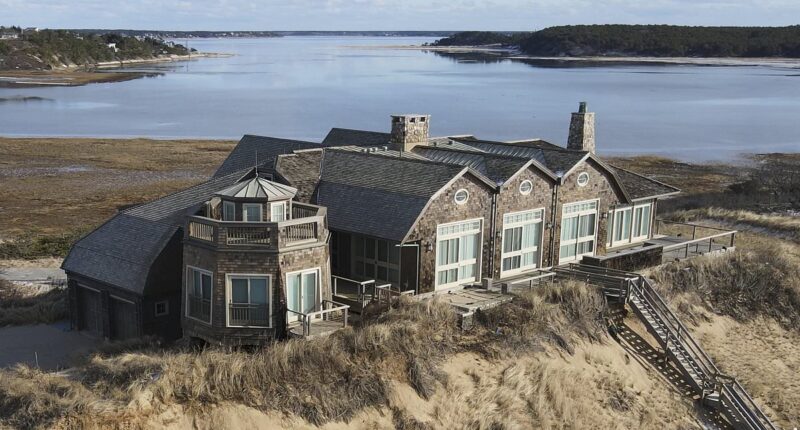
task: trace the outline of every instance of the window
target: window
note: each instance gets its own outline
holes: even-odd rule
[[[527,269],[535,268],[539,263],[539,247],[541,239],[543,213],[543,209],[514,213],[504,215],[503,220],[502,259],[501,272],[503,276],[522,272]]]
[[[582,187],[588,184],[589,180],[589,174],[586,172],[582,172],[578,175],[577,180],[577,184]]]
[[[280,222],[285,221],[286,217],[286,202],[275,202],[270,204],[271,210],[271,222]]]
[[[155,303],[155,316],[161,316],[168,315],[169,311],[168,301],[160,301]]]
[[[598,200],[580,202],[564,205],[562,211],[562,215],[559,256],[559,263],[573,261],[577,261],[581,256],[593,254],[595,249],[595,241],[597,217]]]
[[[524,180],[520,185],[519,190],[522,195],[527,195],[531,193],[533,186],[532,182],[529,180]]]
[[[270,291],[271,279],[268,275],[240,275],[232,274],[228,277],[228,291],[227,300],[229,309],[227,325],[241,327],[271,327]]]
[[[609,235],[611,239],[611,246],[617,246],[626,244],[639,242],[650,237],[650,232],[652,212],[652,203],[646,203],[629,206],[620,206],[615,208],[610,211],[609,221],[610,229]]]
[[[456,203],[460,205],[464,204],[468,201],[469,197],[469,192],[465,189],[459,189],[455,194],[454,199]]]
[[[207,271],[189,266],[187,266],[187,316],[207,323],[211,323],[212,276],[212,272]]]
[[[235,221],[235,204],[232,202],[225,201],[224,203],[223,201],[223,221]]]
[[[437,289],[455,286],[468,282],[477,280],[479,274],[478,263],[481,247],[481,231],[482,219],[474,220],[438,226],[437,230],[436,285]]]
[[[246,222],[261,222],[263,218],[262,217],[262,204],[243,204],[243,220]]]

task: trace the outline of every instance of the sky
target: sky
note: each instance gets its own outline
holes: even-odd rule
[[[0,25],[49,28],[113,28],[167,30],[488,30],[531,31],[554,25],[619,23],[624,24],[646,24],[774,26],[800,24],[800,0],[482,0],[260,0],[189,0],[169,1],[147,0],[0,0]]]

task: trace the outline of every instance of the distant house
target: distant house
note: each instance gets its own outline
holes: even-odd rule
[[[28,27],[23,30],[23,33],[37,33],[41,30],[37,27]]]
[[[0,40],[10,40],[17,39],[19,38],[19,34],[15,31],[11,30],[2,30],[4,31],[0,31]]]
[[[108,42],[107,47],[111,49],[116,53],[119,52],[119,48],[118,48],[116,43],[109,43]]]
[[[69,278],[71,326],[113,339],[151,334],[169,338],[184,336],[222,344],[257,344],[289,336],[306,336],[346,325],[347,305],[359,309],[366,285],[373,294],[438,294],[471,285],[512,282],[551,267],[600,258],[627,249],[640,249],[653,238],[657,201],[680,192],[676,188],[608,164],[595,154],[594,115],[582,107],[572,115],[568,145],[563,147],[538,139],[510,142],[485,140],[470,136],[429,137],[429,115],[394,115],[389,133],[335,128],[321,143],[245,135],[208,182],[123,211],[76,243],[62,265]]]

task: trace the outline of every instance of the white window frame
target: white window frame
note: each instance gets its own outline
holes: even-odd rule
[[[251,223],[256,222],[263,222],[263,205],[260,203],[242,203],[242,221]],[[257,221],[249,221],[248,216],[249,209],[252,209],[257,207],[259,216]]]
[[[198,267],[187,265],[185,292],[186,303],[185,310],[185,316],[193,320],[198,321],[207,325],[211,325],[213,321],[213,307],[214,302],[213,298],[214,294],[214,276],[213,272]],[[209,320],[207,321],[191,316],[189,312],[189,296],[190,288],[193,288],[194,275],[191,276],[192,285],[189,285],[190,278],[189,273],[194,271],[198,271],[202,274],[209,275],[210,277],[211,294],[210,301]],[[201,291],[202,289],[202,280],[201,282]]]
[[[458,189],[454,194],[454,202],[458,205],[463,205],[467,203],[469,199],[470,195],[469,191],[467,189],[461,188],[463,189]],[[463,192],[466,196],[463,201],[459,201],[458,196],[458,195]]]
[[[594,255],[597,248],[597,242],[600,204],[599,199],[591,199],[587,200],[567,203],[562,206],[562,212],[559,236],[560,237],[558,250],[559,254],[559,264],[563,264],[569,262],[577,261],[582,257],[586,255]],[[578,222],[576,228],[579,233],[580,229],[580,217],[590,215],[595,214],[594,231],[593,236],[578,236],[574,239],[564,240],[562,237],[565,219],[574,217],[578,217]],[[561,247],[565,245],[572,245],[574,244],[576,248],[575,256],[563,257],[561,251]],[[595,203],[594,208],[575,211],[566,215],[566,209],[576,205],[590,204]],[[593,241],[593,245],[590,251],[582,253],[578,253],[578,247],[581,243],[591,241]]]
[[[436,242],[435,265],[434,276],[435,290],[439,290],[454,287],[479,280],[481,276],[481,258],[483,250],[483,218],[472,219],[436,225]],[[439,265],[439,256],[441,251],[440,242],[451,239],[459,238],[459,246],[456,248],[460,250],[460,238],[464,236],[473,234],[477,234],[476,241],[478,245],[475,258],[467,260],[460,260],[460,256],[458,262],[443,265]],[[474,279],[462,279],[444,284],[439,284],[439,272],[445,270],[459,269],[474,264],[476,268]],[[460,231],[456,233],[446,234],[439,234],[439,230],[444,227],[449,227],[462,224],[474,223],[478,221],[478,228]]]
[[[503,215],[500,267],[501,273],[501,278],[508,276],[515,275],[541,266],[542,255],[541,251],[543,244],[544,207],[535,209],[508,213]],[[506,236],[506,230],[513,228],[523,228],[527,225],[538,225],[539,231],[539,242],[534,246],[515,251],[505,252]],[[518,257],[520,257],[520,267],[515,269],[504,270],[503,261],[508,258]],[[506,223],[506,217],[520,215],[535,214],[538,213],[538,218],[516,222],[512,222]],[[522,255],[531,252],[536,252],[538,257],[534,264],[526,266],[522,266]]]
[[[270,202],[270,222],[281,222],[287,220],[286,211],[287,206],[285,201],[278,202]],[[277,207],[281,207],[282,219],[280,220],[276,220],[274,214],[275,216],[275,210]]]
[[[169,301],[167,300],[163,300],[154,303],[154,314],[156,317],[169,315]],[[166,311],[162,312],[158,312],[158,306],[160,305],[163,304]],[[213,287],[212,290],[213,292]]]
[[[273,306],[272,301],[272,275],[268,274],[242,273],[230,273],[226,275],[225,307],[226,327],[247,328],[272,328],[272,310]],[[266,288],[267,292],[268,325],[264,326],[258,326],[250,325],[246,326],[232,325],[230,323],[230,304],[232,304],[232,279],[248,279],[248,302],[249,304],[250,286],[249,280],[252,278],[265,278],[267,282]]]
[[[531,180],[527,180],[523,180],[520,184],[519,189],[520,194],[525,195],[530,195],[533,189],[533,184]],[[524,185],[527,184],[531,187],[527,191],[523,191],[523,185]]]
[[[299,320],[292,318],[299,318],[294,314],[290,314],[288,310],[288,298],[289,278],[299,274],[301,282],[300,287],[301,296],[300,301],[302,306],[303,299],[302,295],[304,288],[302,283],[303,281],[303,275],[310,273],[315,273],[316,277],[316,286],[315,291],[316,301],[314,309],[317,312],[321,307],[322,302],[321,293],[321,285],[322,281],[321,276],[321,267],[316,267],[314,268],[301,270],[287,273],[285,277],[285,294],[287,302],[287,321],[291,323]]]
[[[222,220],[228,222],[232,222],[236,221],[236,204],[233,202],[227,201],[223,201],[223,213]],[[228,211],[229,209],[232,216],[231,219],[226,219],[225,215]]]
[[[618,206],[609,211],[609,229],[608,233],[610,240],[608,242],[612,248],[640,242],[649,239],[652,232],[653,202]],[[628,227],[627,238],[616,240],[618,229],[617,223],[620,216],[624,216],[625,213],[630,213],[631,221]],[[642,236],[637,233],[641,230],[641,224],[642,218],[637,218],[637,211],[641,210],[643,216],[645,207],[649,207],[648,222],[648,228]]]

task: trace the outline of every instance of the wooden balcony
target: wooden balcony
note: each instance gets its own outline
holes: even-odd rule
[[[247,249],[266,249],[280,251],[326,242],[328,234],[326,219],[326,209],[320,206],[298,203],[293,203],[292,212],[293,219],[280,222],[240,222],[222,221],[197,215],[187,217],[185,232],[185,239],[192,242],[218,248]]]
[[[269,319],[269,307],[265,304],[239,304],[233,303],[229,305],[228,325],[242,327],[268,327],[272,324]]]
[[[324,336],[347,326],[348,322],[348,311],[350,306],[327,300],[322,300],[322,310],[306,314],[299,312],[288,310],[289,315],[298,316],[299,320],[288,324],[288,329],[289,337],[302,338],[307,338]]]

